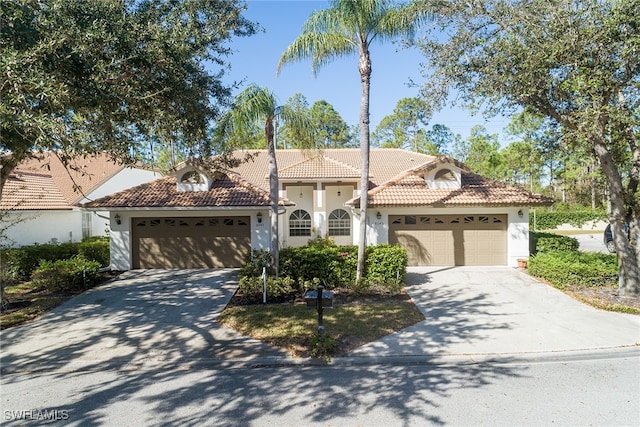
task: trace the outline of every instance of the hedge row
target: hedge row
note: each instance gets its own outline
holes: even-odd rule
[[[547,230],[555,229],[559,226],[566,223],[576,227],[580,227],[584,224],[590,221],[608,220],[608,216],[605,210],[578,209],[576,210],[568,210],[554,211],[536,210],[535,215],[531,212],[530,217],[530,229]]]
[[[407,263],[407,254],[405,249],[398,246],[384,245],[369,246],[366,250],[367,262],[363,278],[359,283],[355,283],[357,260],[357,246],[336,246],[329,240],[315,240],[303,247],[282,248],[279,255],[280,267],[280,276],[278,280],[270,279],[267,284],[267,293],[272,297],[278,298],[292,292],[309,290],[323,284],[327,289],[340,288],[350,288],[359,292],[367,292],[377,290],[396,292],[403,287]],[[240,290],[245,296],[250,295],[256,297],[262,294],[262,282],[260,277],[266,265],[268,275],[272,274],[270,254],[266,251],[253,250],[247,257],[245,264],[240,272]]]
[[[529,260],[528,267],[529,274],[546,279],[559,289],[570,285],[595,286],[616,286],[618,282],[618,269],[616,256],[608,254],[580,252],[576,251],[551,251],[547,252],[540,252]]]
[[[577,251],[580,246],[576,238],[549,233],[539,232],[530,232],[530,251],[533,256],[539,252],[545,252],[558,250],[563,251]]]
[[[42,262],[52,262],[70,259],[74,257],[80,256],[84,259],[97,262],[101,266],[108,266],[110,262],[109,239],[105,237],[93,237],[78,243],[45,244],[38,244],[12,249],[7,249],[0,251],[1,262],[2,266],[2,279],[9,283],[17,283],[30,280],[34,272]]]

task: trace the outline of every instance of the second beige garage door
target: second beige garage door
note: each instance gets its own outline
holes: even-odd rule
[[[389,240],[390,244],[399,244],[407,249],[410,266],[435,265],[451,266],[456,265],[507,265],[507,215],[490,215],[406,215],[390,216]]]
[[[240,267],[243,263],[244,256],[251,248],[250,227],[250,217],[234,217],[174,218],[132,218],[132,254],[133,268],[149,269],[154,268],[203,268]]]

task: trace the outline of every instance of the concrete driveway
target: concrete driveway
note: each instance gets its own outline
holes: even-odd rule
[[[284,352],[220,326],[216,320],[237,288],[236,270],[142,270],[125,272],[114,281],[71,299],[34,322],[0,332],[3,370],[51,368],[63,369],[96,368],[129,365],[133,367],[147,364],[201,360],[250,359],[259,356],[285,356]]]
[[[640,316],[601,311],[580,303],[556,289],[538,282],[522,272],[508,267],[424,267],[409,269],[407,291],[426,317],[425,321],[355,350],[353,356],[398,356],[431,355],[435,356],[515,354],[609,349],[640,344]]]

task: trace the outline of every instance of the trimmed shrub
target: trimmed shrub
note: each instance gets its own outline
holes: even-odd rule
[[[49,244],[37,244],[14,249],[8,249],[4,251],[3,260],[6,264],[3,267],[8,277],[16,282],[28,281],[42,260],[53,261],[72,258],[78,254],[78,243],[62,243],[57,245]]]
[[[32,283],[38,287],[53,291],[78,290],[94,284],[97,280],[99,275],[100,264],[96,261],[88,260],[80,256],[78,256],[68,259],[52,261],[43,260],[33,273],[31,279]]]
[[[532,232],[530,233],[531,253],[535,254],[539,252],[560,251],[577,251],[579,247],[577,239],[570,237],[550,233]]]
[[[397,245],[391,245],[381,244],[383,245],[369,246],[367,250],[366,279],[373,284],[385,287],[404,283],[406,269],[408,261],[407,250]]]
[[[270,276],[274,274],[272,265],[273,261],[271,254],[268,250],[259,250],[253,249],[245,255],[244,264],[240,270],[239,275],[241,277],[258,277],[262,275],[263,267],[266,267],[266,274]]]
[[[295,286],[294,280],[289,277],[280,277],[276,279],[273,277],[267,277],[267,282],[266,289],[268,298],[278,300],[289,296],[295,290]],[[261,300],[263,293],[263,281],[261,277],[244,276],[240,278],[239,289],[244,297],[251,300]]]
[[[617,286],[618,280],[618,274],[617,259],[614,255],[573,251],[553,251],[539,253],[528,261],[528,274],[546,279],[560,289],[570,285],[595,286]]]
[[[323,284],[327,290],[339,287],[353,288],[358,291],[382,290],[396,292],[403,288],[407,262],[407,254],[405,249],[398,246],[380,245],[367,247],[367,263],[363,280],[354,286],[357,264],[357,246],[336,246],[331,239],[315,239],[309,241],[308,246],[283,248],[279,253],[280,271],[280,276],[293,278],[295,282],[294,290],[302,290],[315,289],[319,284]],[[245,265],[241,268],[240,278],[260,278],[265,258],[271,259],[268,251],[253,251],[247,255]]]
[[[101,267],[106,267],[110,265],[110,243],[108,237],[95,237],[84,240],[78,244],[78,253],[86,259],[95,261],[100,263]]]

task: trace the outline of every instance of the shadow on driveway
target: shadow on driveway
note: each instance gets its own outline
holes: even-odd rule
[[[237,270],[227,269],[210,270],[141,270],[125,272],[113,281],[73,298],[34,322],[2,331],[2,369],[35,369],[48,366],[62,368],[70,364],[80,364],[86,369],[110,365],[137,364],[149,362],[169,362],[208,359],[243,359],[268,355],[285,355],[282,351],[246,337],[219,325],[216,321],[237,288]]]

